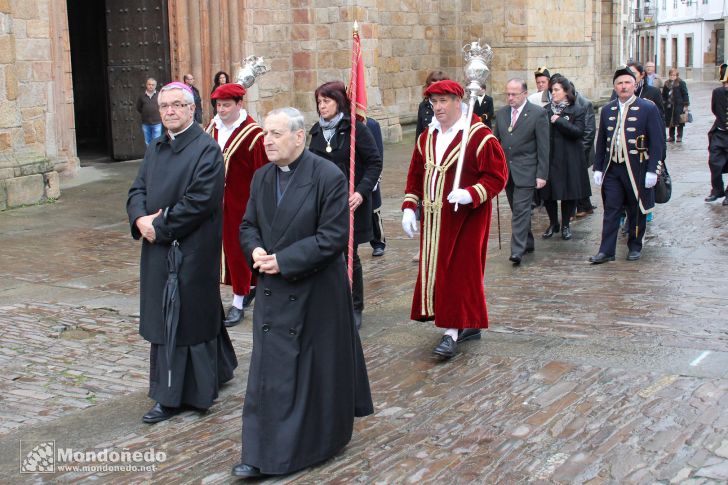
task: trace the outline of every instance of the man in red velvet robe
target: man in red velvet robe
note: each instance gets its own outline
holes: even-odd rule
[[[241,250],[239,242],[239,230],[248,200],[252,178],[255,170],[268,163],[263,144],[262,129],[241,105],[246,92],[244,87],[236,83],[229,83],[220,86],[213,92],[211,99],[216,100],[217,113],[208,126],[207,131],[218,143],[222,151],[225,164],[225,185],[223,203],[223,255],[221,267],[221,282],[233,287],[233,302],[226,315],[224,322],[227,327],[236,326],[243,318],[244,310],[254,294],[251,290],[251,271]]]
[[[447,329],[433,352],[439,357],[448,359],[455,355],[458,341],[480,338],[480,329],[487,328],[488,322],[484,286],[484,274],[492,208],[491,201],[505,187],[508,177],[506,159],[500,144],[489,129],[477,117],[467,120],[462,108],[463,89],[457,82],[446,80],[433,83],[425,92],[433,105],[435,117],[428,127],[418,138],[408,173],[402,223],[403,229],[411,238],[418,227],[414,212],[418,202],[422,201],[423,214],[421,218],[420,263],[414,294],[411,315],[412,320],[427,321],[434,320],[437,327]],[[452,190],[464,129],[470,129],[459,188]]]

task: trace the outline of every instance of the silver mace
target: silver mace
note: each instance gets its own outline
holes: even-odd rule
[[[464,55],[465,65],[464,69],[465,79],[468,84],[465,89],[469,92],[469,99],[467,115],[467,125],[463,132],[458,160],[453,185],[453,190],[459,189],[463,164],[470,131],[470,122],[473,115],[476,96],[482,91],[482,87],[489,76],[490,72],[488,65],[491,61],[493,55],[491,47],[487,44],[481,46],[478,40],[465,45],[462,49]],[[458,211],[458,204],[455,204],[454,210]]]
[[[242,63],[236,74],[235,82],[243,86],[247,89],[253,85],[257,77],[261,76],[270,70],[269,66],[265,65],[264,58],[252,55],[245,58]]]

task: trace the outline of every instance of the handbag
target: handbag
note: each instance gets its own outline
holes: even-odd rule
[[[692,113],[688,112],[687,122],[690,123],[694,122],[693,121],[693,118]]]
[[[666,166],[665,161],[659,161],[657,169],[657,182],[655,186],[655,203],[664,204],[670,200],[672,191],[672,183],[671,178]]]
[[[684,112],[680,114],[679,117],[680,124],[684,124],[689,122],[689,113]]]

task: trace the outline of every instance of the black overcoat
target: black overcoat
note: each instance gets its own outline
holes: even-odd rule
[[[372,414],[373,407],[362,349],[355,323],[344,254],[348,244],[348,185],[340,170],[328,161],[304,150],[280,204],[276,205],[276,165],[268,164],[255,173],[251,188],[251,194],[240,230],[241,246],[252,268],[252,251],[258,246],[276,256],[281,274],[273,275],[257,273],[258,283],[253,319],[253,347],[243,413],[243,446],[242,461],[268,474],[287,474],[318,463],[334,455],[350,441],[354,417]]]
[[[583,174],[586,165],[583,141],[585,126],[586,110],[577,104],[571,104],[563,109],[559,117],[554,123],[550,123],[550,155],[549,174],[546,186],[540,192],[543,200],[577,200],[591,195],[589,186],[584,184]],[[550,103],[547,107],[547,114],[549,121],[553,114]]]
[[[195,122],[172,141],[166,134],[156,139],[148,146],[137,176],[128,193],[127,210],[133,238],[139,239],[141,235],[135,224],[137,218],[163,210],[167,214],[154,219],[156,238],[154,245],[143,239],[140,266],[140,334],[151,343],[164,344],[164,323],[162,313],[163,290],[168,277],[167,256],[172,241],[178,240],[184,257],[179,276],[180,318],[176,344],[180,346],[192,345],[215,339],[221,327],[222,306],[219,287],[222,234],[222,199],[224,183],[224,163],[218,144]]]
[[[677,79],[678,86],[673,86],[674,82],[671,80],[666,81],[662,89],[662,94],[665,111],[665,123],[667,127],[673,127],[684,124],[680,120],[680,116],[689,105],[689,97],[686,83],[683,80]]]
[[[356,210],[354,216],[354,241],[356,245],[369,242],[373,237],[372,219],[371,215],[373,210],[371,193],[378,181],[381,174],[383,164],[381,156],[375,141],[371,133],[364,123],[357,121],[356,126],[355,159],[355,191],[362,195],[364,201]],[[325,152],[327,145],[318,121],[310,131],[311,138],[309,148],[311,152],[333,162],[344,174],[349,179],[350,153],[350,132],[351,124],[349,116],[344,115],[331,142],[332,153]]]

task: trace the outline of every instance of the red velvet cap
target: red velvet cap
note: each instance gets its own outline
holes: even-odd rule
[[[228,83],[219,86],[211,95],[211,99],[215,100],[218,99],[225,99],[242,98],[246,94],[246,90],[242,85],[235,83]]]
[[[450,80],[442,80],[434,83],[429,86],[425,91],[424,95],[428,97],[435,95],[452,94],[462,99],[464,95],[464,90],[462,86],[458,83],[454,81]]]

